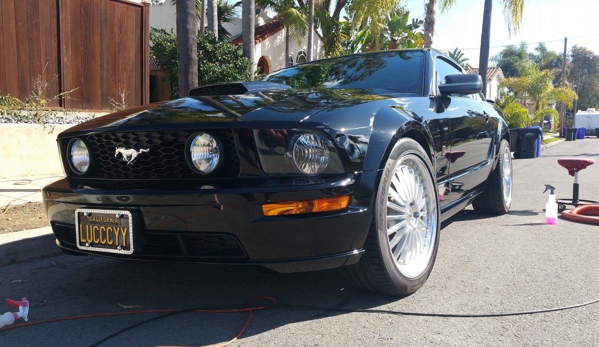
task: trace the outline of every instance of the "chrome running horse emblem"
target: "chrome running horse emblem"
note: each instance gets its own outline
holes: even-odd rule
[[[133,163],[138,156],[138,155],[142,153],[149,152],[149,148],[147,149],[141,149],[138,151],[134,149],[127,149],[124,147],[118,147],[117,149],[116,147],[115,157],[119,157],[118,156],[120,153],[123,161],[127,162],[127,166]]]

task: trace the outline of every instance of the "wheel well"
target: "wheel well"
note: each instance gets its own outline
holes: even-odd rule
[[[509,128],[508,131],[505,133],[503,135],[501,139],[503,140],[504,139],[507,141],[510,146],[510,148],[512,147],[510,135]]]
[[[424,149],[427,154],[428,158],[433,162],[429,144],[424,135],[420,132],[416,130],[411,130],[403,134],[402,138],[410,138],[414,140],[419,143],[420,146]]]

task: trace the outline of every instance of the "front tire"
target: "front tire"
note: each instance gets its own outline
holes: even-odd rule
[[[416,292],[427,280],[432,270],[438,249],[440,225],[440,214],[437,189],[430,160],[422,147],[413,139],[403,138],[396,143],[383,170],[374,205],[374,217],[364,246],[365,252],[359,262],[346,268],[350,277],[358,286],[377,293],[399,296],[407,296]]]
[[[511,151],[507,140],[502,140],[500,146],[498,164],[489,177],[486,183],[487,186],[484,192],[475,199],[472,204],[475,211],[481,213],[501,215],[508,213],[511,206],[512,198],[513,176],[513,172],[511,155]]]

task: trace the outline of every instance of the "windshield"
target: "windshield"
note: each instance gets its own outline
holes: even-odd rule
[[[422,88],[424,53],[419,51],[389,51],[380,53],[345,56],[308,63],[280,70],[264,77],[263,81],[285,84],[295,88],[373,89],[380,89],[403,93],[422,95]]]

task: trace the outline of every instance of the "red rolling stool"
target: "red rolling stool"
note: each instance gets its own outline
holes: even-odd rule
[[[597,201],[585,200],[579,199],[579,187],[578,172],[582,170],[595,163],[594,159],[572,158],[562,158],[558,160],[558,164],[567,169],[570,175],[574,177],[573,191],[573,195],[572,199],[558,199],[557,201],[559,210],[562,211],[566,208],[566,205],[571,205],[575,206],[597,204],[599,203]]]

